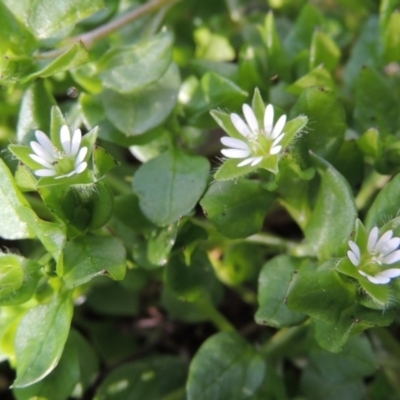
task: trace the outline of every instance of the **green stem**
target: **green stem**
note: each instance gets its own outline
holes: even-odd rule
[[[170,393],[162,398],[162,400],[181,400],[185,398],[186,388],[184,387],[182,387]]]
[[[132,187],[126,182],[122,180],[117,178],[111,174],[108,174],[104,179],[113,191],[114,192],[118,194],[131,194],[132,192]]]
[[[234,327],[217,309],[211,301],[207,298],[202,298],[195,302],[196,307],[205,314],[205,315],[220,331],[227,332],[233,332],[237,330]]]
[[[264,356],[269,358],[273,357],[281,352],[288,344],[302,336],[308,327],[310,322],[307,319],[303,324],[293,327],[288,328],[284,328],[280,330],[269,340],[261,347],[261,352]]]
[[[153,0],[138,7],[125,14],[124,14],[109,22],[101,26],[83,34],[67,39],[64,47],[35,55],[36,60],[44,59],[52,59],[59,56],[65,52],[74,44],[80,41],[88,50],[94,46],[94,44],[103,39],[124,26],[141,17],[157,10],[165,6],[171,5],[178,0]]]
[[[355,200],[356,206],[358,210],[362,210],[367,206],[374,195],[376,191],[384,187],[384,185],[388,182],[391,177],[390,175],[383,175],[376,173],[378,172],[373,171],[366,179],[363,184]]]

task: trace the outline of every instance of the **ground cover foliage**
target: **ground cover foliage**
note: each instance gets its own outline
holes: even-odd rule
[[[399,399],[400,353],[398,315],[400,299],[400,1],[396,0],[154,0],[146,1],[122,0],[0,0],[0,156],[0,398],[21,400],[36,399],[174,400]]]

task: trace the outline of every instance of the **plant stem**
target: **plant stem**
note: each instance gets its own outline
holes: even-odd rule
[[[64,47],[35,55],[36,60],[44,59],[52,59],[58,57],[70,48],[74,44],[79,41],[88,49],[92,48],[94,44],[122,27],[143,16],[159,9],[165,6],[169,6],[180,0],[153,0],[139,7],[132,10],[103,25],[83,34],[67,39]]]
[[[233,325],[222,315],[208,298],[202,298],[195,302],[196,307],[203,312],[208,319],[222,332],[232,332],[236,331]]]
[[[269,340],[263,345],[261,349],[261,353],[266,357],[271,358],[277,354],[292,341],[303,335],[308,326],[310,322],[307,320],[302,324],[298,326],[288,328],[284,328],[280,330]]]
[[[373,171],[367,178],[364,182],[355,200],[356,206],[358,210],[362,210],[366,207],[377,190],[381,189],[388,182],[391,177],[390,175],[383,175],[376,173],[378,172]]]

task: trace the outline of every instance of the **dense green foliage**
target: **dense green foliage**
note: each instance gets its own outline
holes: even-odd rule
[[[400,229],[400,0],[148,0],[0,0],[0,239],[0,397],[5,399],[190,400],[320,400],[400,399],[399,373]]]

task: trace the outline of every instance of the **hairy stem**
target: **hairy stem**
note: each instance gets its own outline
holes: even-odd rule
[[[109,22],[90,31],[74,37],[67,39],[66,44],[64,47],[50,51],[37,54],[35,58],[39,60],[42,59],[52,59],[58,57],[70,48],[74,44],[80,41],[88,49],[92,48],[99,40],[103,39],[112,33],[135,20],[145,15],[155,11],[165,6],[168,7],[180,0],[153,0],[124,14]]]

